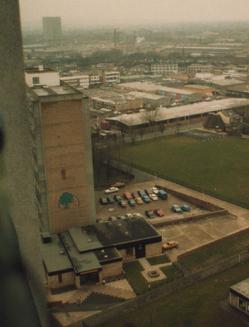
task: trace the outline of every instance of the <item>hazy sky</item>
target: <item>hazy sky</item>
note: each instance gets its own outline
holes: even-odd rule
[[[242,20],[249,20],[249,0],[20,0],[22,22],[24,27],[31,26],[41,27],[41,16],[62,16],[63,26],[69,27],[82,26],[119,25],[128,24],[126,25],[147,24],[158,24],[172,22],[187,22],[192,21],[196,22],[207,21]]]

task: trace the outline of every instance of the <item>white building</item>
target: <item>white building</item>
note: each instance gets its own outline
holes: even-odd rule
[[[109,84],[110,84],[120,83],[120,72],[118,71],[105,71],[103,74],[103,79],[104,83]]]
[[[178,72],[178,64],[152,64],[151,67],[151,71],[153,75],[170,75],[177,74]]]
[[[103,82],[102,81],[100,74],[90,74],[89,77],[89,82],[90,86],[99,85]]]
[[[189,74],[206,73],[211,73],[213,68],[213,66],[212,65],[198,64],[193,64],[189,66],[188,65],[187,71]]]
[[[29,87],[40,86],[48,86],[48,87],[52,86],[56,86],[60,85],[60,80],[59,73],[51,69],[47,68],[44,68],[41,64],[41,66],[26,69],[25,72],[25,79],[26,83]]]
[[[85,89],[88,89],[89,87],[90,82],[89,79],[89,75],[75,75],[71,76],[61,77],[60,80],[67,83],[68,84],[73,87],[77,87]]]

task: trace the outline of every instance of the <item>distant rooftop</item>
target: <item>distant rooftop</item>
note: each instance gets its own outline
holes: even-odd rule
[[[187,90],[178,88],[174,88],[160,85],[161,84],[157,84],[149,82],[144,82],[136,81],[138,82],[133,82],[123,83],[119,84],[119,87],[127,89],[147,92],[162,92],[174,94],[189,95],[194,94],[194,92],[192,91]]]
[[[43,86],[35,86],[29,89],[35,94],[35,95],[42,98],[43,97],[53,96],[60,95],[80,95],[81,93],[75,89],[74,89],[71,87],[64,85],[61,85],[57,86],[49,86],[51,87]]]
[[[56,73],[56,71],[50,68],[45,68],[42,66],[36,66],[38,67],[34,67],[26,68],[25,71],[27,74],[42,73],[46,73],[51,72]]]
[[[143,125],[148,123],[152,120],[157,122],[184,117],[189,117],[206,113],[215,112],[225,110],[240,108],[249,106],[249,99],[241,98],[226,98],[219,100],[207,101],[170,108],[159,108],[155,111],[130,114],[125,114],[115,117],[107,118],[108,121],[115,121],[119,122],[124,125],[129,126]]]

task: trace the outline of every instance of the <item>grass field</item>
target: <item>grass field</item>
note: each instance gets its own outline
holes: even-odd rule
[[[113,156],[139,169],[146,171],[150,173],[175,182],[237,204],[249,208],[249,141],[247,140],[234,137],[227,137],[210,140],[202,140],[197,138],[186,136],[171,136],[138,143],[134,145],[127,145],[123,147],[120,156],[114,151]]]
[[[136,294],[139,295],[143,294],[149,291],[154,288],[159,287],[163,284],[168,283],[172,281],[180,278],[183,277],[183,273],[173,264],[172,266],[166,267],[162,267],[161,270],[166,274],[167,278],[161,281],[155,281],[150,283],[150,286],[147,282],[146,279],[142,276],[141,271],[143,271],[143,267],[141,265],[138,261],[131,261],[133,262],[125,263],[124,266],[125,276],[126,278],[129,282]],[[153,263],[155,264],[164,263],[167,262],[165,257],[164,255],[164,260],[162,263],[162,259],[159,263]]]
[[[221,302],[225,301],[228,297],[229,289],[230,286],[248,277],[249,275],[249,261],[226,271],[218,274],[185,289],[176,292],[170,296],[162,298],[154,302],[146,304],[142,308],[119,317],[112,319],[112,324],[117,327],[124,327],[126,322],[133,322],[138,327],[212,327],[210,326],[242,327],[246,325],[235,316],[221,308]],[[103,324],[103,327],[109,326],[110,322],[107,324]]]

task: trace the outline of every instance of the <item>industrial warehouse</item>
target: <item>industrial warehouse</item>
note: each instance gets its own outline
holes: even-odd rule
[[[222,111],[235,110],[248,110],[249,106],[249,99],[229,98],[224,99],[209,101],[205,101],[187,105],[170,108],[159,108],[152,111],[142,112],[131,114],[125,114],[115,117],[111,117],[106,119],[110,124],[111,128],[117,128],[128,132],[132,130],[138,129],[142,127],[150,127],[151,124],[156,125],[162,125],[166,128],[178,123],[183,124],[189,124],[199,120],[203,121],[210,113],[214,113]]]

